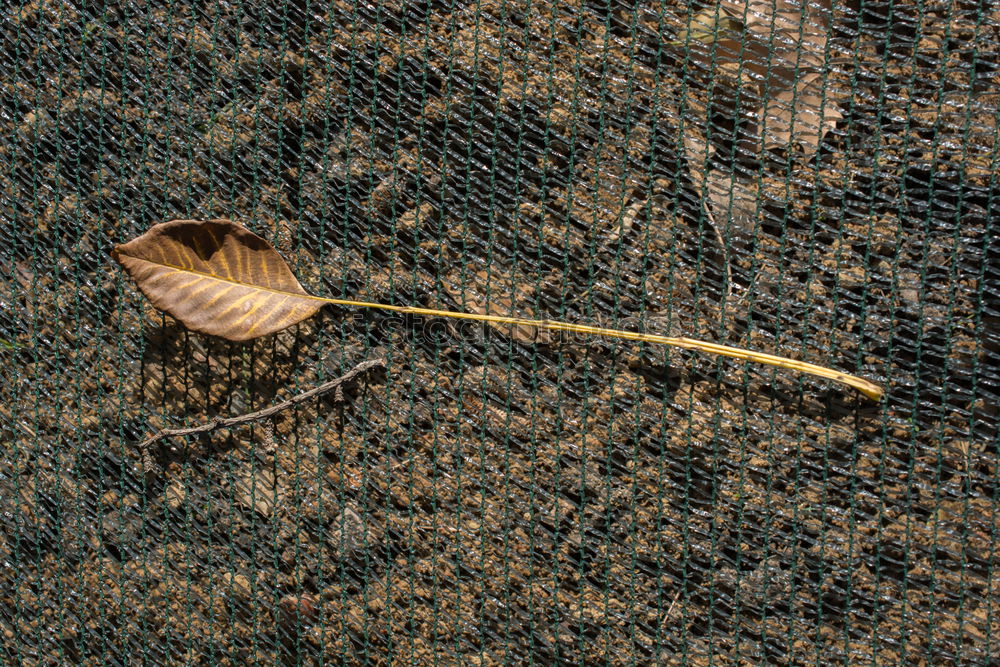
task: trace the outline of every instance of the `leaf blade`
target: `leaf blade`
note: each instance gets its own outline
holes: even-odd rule
[[[822,140],[828,132],[835,128],[837,123],[843,116],[837,103],[824,92],[825,81],[819,72],[804,73],[789,89],[779,91],[768,100],[758,112],[761,147],[765,150],[773,148],[784,148],[796,145],[801,147],[806,157],[812,156],[819,148]]]
[[[114,248],[112,255],[129,274],[155,307],[170,314],[190,329],[234,341],[243,341],[279,331],[312,316],[324,303],[323,299],[309,295],[300,285],[278,252],[267,241],[232,221],[219,219],[206,221],[178,220],[157,224],[140,237]]]

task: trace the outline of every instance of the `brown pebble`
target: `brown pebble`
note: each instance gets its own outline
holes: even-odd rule
[[[249,579],[244,574],[234,574],[230,572],[225,572],[222,577],[222,588],[230,595],[239,600],[244,600],[248,598],[253,590]]]
[[[299,624],[306,625],[310,624],[316,615],[316,599],[310,594],[305,593],[298,595],[286,595],[279,603],[280,619],[282,623],[289,625]]]

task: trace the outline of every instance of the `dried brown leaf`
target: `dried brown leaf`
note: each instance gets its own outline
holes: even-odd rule
[[[301,286],[279,253],[264,239],[229,220],[176,220],[156,225],[141,236],[114,249],[113,256],[125,268],[154,306],[172,315],[190,329],[236,341],[246,340],[278,331],[312,316],[323,304],[323,300],[309,295]]]
[[[276,250],[265,240],[229,220],[196,221],[180,220],[157,225],[145,234],[114,249],[113,256],[125,268],[156,307],[173,315],[191,329],[237,341],[250,339],[288,327],[314,314],[325,303],[373,308],[414,315],[480,321],[499,328],[516,327],[509,334],[527,342],[538,342],[550,332],[563,331],[627,340],[661,344],[762,363],[827,378],[855,387],[873,399],[881,399],[883,390],[872,382],[821,366],[774,355],[694,339],[603,328],[565,322],[488,314],[501,305],[475,306],[476,314],[312,296],[305,292]]]
[[[843,116],[835,102],[824,94],[823,86],[824,82],[820,73],[810,72],[802,75],[793,87],[779,92],[770,97],[760,111],[758,120],[761,131],[761,145],[763,149],[786,148],[796,144],[801,146],[807,157],[816,152],[823,137]]]
[[[769,46],[772,57],[775,61],[782,60],[790,64],[798,62],[799,66],[818,65],[823,62],[823,57],[832,17],[831,0],[747,0],[743,2],[723,0],[722,7],[730,14],[741,17],[745,21],[748,33]]]
[[[830,0],[723,0],[718,7],[709,6],[692,15],[687,25],[679,31],[678,38],[670,46],[687,48],[690,60],[705,69],[736,63],[756,75],[757,79],[768,79],[775,68],[805,69],[819,67],[824,63],[826,47],[832,15]]]
[[[731,241],[735,239],[747,239],[753,237],[759,195],[756,183],[751,179],[744,177],[740,174],[716,169],[706,172],[706,179],[709,208],[713,216],[713,222],[719,230],[721,244],[724,250],[730,245],[721,240],[723,235]]]

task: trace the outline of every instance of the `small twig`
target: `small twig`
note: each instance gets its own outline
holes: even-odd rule
[[[15,420],[14,422],[16,426],[17,426],[30,436],[33,438],[37,438],[38,436],[36,432],[25,424],[19,421]]]
[[[665,615],[664,619],[669,619],[669,618],[681,596],[683,589],[679,588],[676,595],[668,609]]]
[[[338,400],[343,400],[342,387],[359,376],[375,369],[385,369],[385,359],[375,359],[362,362],[342,376],[276,404],[258,411],[229,418],[218,418],[194,427],[170,429],[164,429],[144,441],[138,446],[143,458],[143,466],[146,471],[151,470],[150,449],[158,441],[173,437],[180,437],[204,434],[223,428],[237,426],[267,418],[318,396],[334,391]]]

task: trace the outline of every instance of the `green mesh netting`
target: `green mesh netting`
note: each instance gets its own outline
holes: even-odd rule
[[[0,651],[6,664],[796,664],[1000,664],[997,570],[1000,487],[1000,240],[997,210],[1000,8],[986,2],[724,0],[719,6],[648,2],[237,0],[143,2],[36,0],[0,9],[0,439]],[[632,343],[530,336],[524,331],[331,307],[290,330],[242,345],[194,334],[152,308],[109,256],[110,249],[161,221],[179,218],[234,218],[274,242],[309,291],[334,297],[544,318],[697,337],[823,364],[882,383],[888,395],[879,405],[837,385],[773,369]],[[344,396],[310,402],[270,420],[164,446],[146,468],[136,444],[161,428],[191,425],[272,405],[377,357],[388,367]]]

